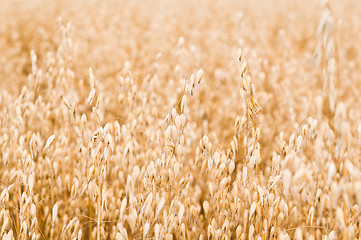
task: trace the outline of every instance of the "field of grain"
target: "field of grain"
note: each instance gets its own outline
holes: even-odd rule
[[[361,67],[361,16],[361,6],[357,0],[332,1],[240,0],[124,0],[34,1],[0,0],[0,237],[5,240],[50,239],[226,239],[242,240],[291,239],[302,240],[361,239]]]

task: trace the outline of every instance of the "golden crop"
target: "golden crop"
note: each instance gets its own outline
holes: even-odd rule
[[[307,0],[303,1],[269,0],[240,1],[232,0],[153,0],[23,1],[1,0],[0,8],[0,238],[5,239],[294,239],[361,239],[361,166],[360,49],[361,5],[355,0],[322,2]]]

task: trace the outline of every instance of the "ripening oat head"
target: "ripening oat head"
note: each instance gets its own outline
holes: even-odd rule
[[[44,145],[44,150],[48,149],[53,142],[55,138],[55,135],[51,135],[47,140],[45,146]]]
[[[52,224],[54,224],[54,223],[58,216],[57,217],[58,213],[58,205],[59,204],[55,203],[52,209]]]

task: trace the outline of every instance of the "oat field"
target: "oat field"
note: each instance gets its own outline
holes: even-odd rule
[[[66,239],[199,239],[258,240],[275,239],[316,240],[361,239],[361,53],[361,6],[358,0],[329,1],[297,0],[293,1],[281,0],[115,0],[43,1],[0,0],[0,237],[5,240]]]

